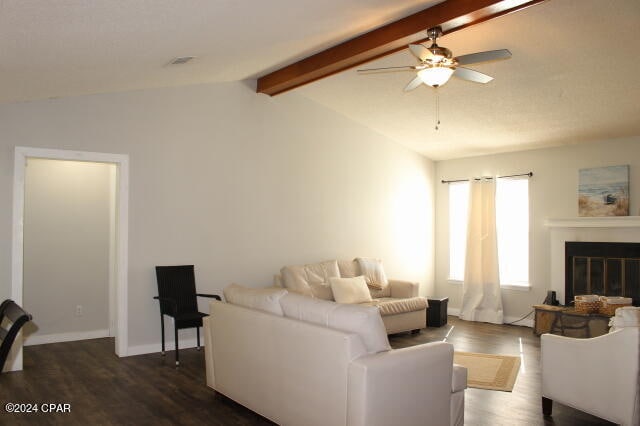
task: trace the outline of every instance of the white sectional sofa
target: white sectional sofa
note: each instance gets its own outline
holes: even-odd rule
[[[419,296],[419,283],[394,279],[387,279],[383,276],[386,283],[380,288],[369,288],[372,300],[363,304],[378,307],[388,334],[410,331],[416,332],[421,329],[426,327],[426,312],[428,305],[427,299]],[[332,301],[334,300],[329,283],[330,278],[335,277],[348,278],[358,276],[363,274],[357,259],[352,260],[333,260],[304,265],[286,266],[281,269],[280,274],[274,275],[274,286],[285,288],[289,291],[301,294],[309,297]]]
[[[289,293],[283,289],[253,289],[249,291],[225,292],[225,298],[233,303],[213,302],[210,306],[210,316],[204,319],[206,370],[208,386],[278,424],[314,426],[462,425],[464,421],[464,391],[466,387],[466,368],[453,365],[453,345],[437,342],[393,350],[389,346],[385,329],[377,310],[373,307],[339,304]]]

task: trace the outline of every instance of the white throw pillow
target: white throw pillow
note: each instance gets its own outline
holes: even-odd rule
[[[616,309],[614,318],[613,316],[609,323],[610,328],[609,333],[623,328],[630,327],[640,327],[640,307],[627,306]]]
[[[382,290],[388,286],[388,280],[384,271],[381,259],[369,258],[356,258],[362,274],[364,275],[367,285],[376,290]]]
[[[347,278],[329,278],[330,285],[336,302],[344,304],[354,304],[368,302],[372,300],[371,295],[367,286],[364,276],[357,276],[359,277]]]
[[[342,305],[334,302],[310,298],[298,294],[290,293],[279,299],[285,316],[293,319],[308,322],[343,331],[358,334],[361,338],[369,354],[391,350],[383,321],[377,307],[354,305]]]
[[[627,306],[616,309],[615,316],[622,319],[626,325],[636,326],[640,326],[640,307],[628,306]]]
[[[248,288],[234,283],[226,287],[223,291],[225,299],[228,303],[258,310],[281,316],[283,316],[283,312],[280,303],[280,299],[287,294],[287,290],[278,288]]]

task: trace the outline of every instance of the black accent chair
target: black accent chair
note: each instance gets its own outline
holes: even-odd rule
[[[7,358],[16,337],[22,326],[27,322],[32,320],[32,316],[24,310],[12,300],[8,299],[0,303],[0,372],[2,372]],[[4,322],[5,318],[12,324],[7,328],[1,326]]]
[[[220,296],[196,293],[194,267],[193,265],[179,265],[177,266],[156,266],[156,274],[158,290],[158,296],[153,297],[160,302],[161,331],[162,335],[162,355],[165,355],[164,314],[174,318],[175,350],[175,364],[179,366],[178,329],[197,328],[197,349],[200,350],[200,338],[199,331],[202,324],[202,318],[209,315],[198,311],[197,296],[221,300]]]

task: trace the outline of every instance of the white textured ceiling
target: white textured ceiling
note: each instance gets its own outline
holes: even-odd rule
[[[435,90],[423,86],[407,94],[401,90],[411,78],[411,73],[357,75],[353,69],[294,90],[434,160],[636,135],[640,135],[640,0],[549,0],[541,4],[443,37],[439,42],[457,55],[506,47],[513,53],[513,59],[471,67],[496,77],[490,84],[481,85],[454,79],[439,89],[441,127],[435,131]],[[366,31],[439,2],[414,0],[251,0],[0,0],[0,102],[7,102],[253,78]],[[412,64],[414,60],[407,52],[401,52],[366,65],[377,66]],[[165,66],[174,56],[197,56],[196,60],[181,66]]]
[[[212,82],[241,80],[254,77],[381,25],[422,9],[435,1],[404,0],[121,0],[0,0],[0,103],[55,97]],[[196,60],[182,66],[165,66],[169,61],[179,56],[197,56]]]
[[[495,78],[492,82],[482,85],[453,78],[439,90],[441,126],[435,131],[435,90],[424,85],[409,93],[401,91],[414,74],[408,72],[360,75],[351,70],[304,87],[299,92],[431,158],[436,160],[640,135],[640,0],[550,0],[541,4],[444,36],[438,43],[452,50],[455,56],[481,51],[508,48],[514,56],[508,60],[468,66]],[[412,64],[416,62],[406,50],[368,64],[372,67]]]

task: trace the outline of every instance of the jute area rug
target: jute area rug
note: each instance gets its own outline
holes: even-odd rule
[[[512,392],[517,377],[520,365],[520,357],[476,353],[454,352],[454,363],[466,367],[468,371],[468,386],[475,388]]]

